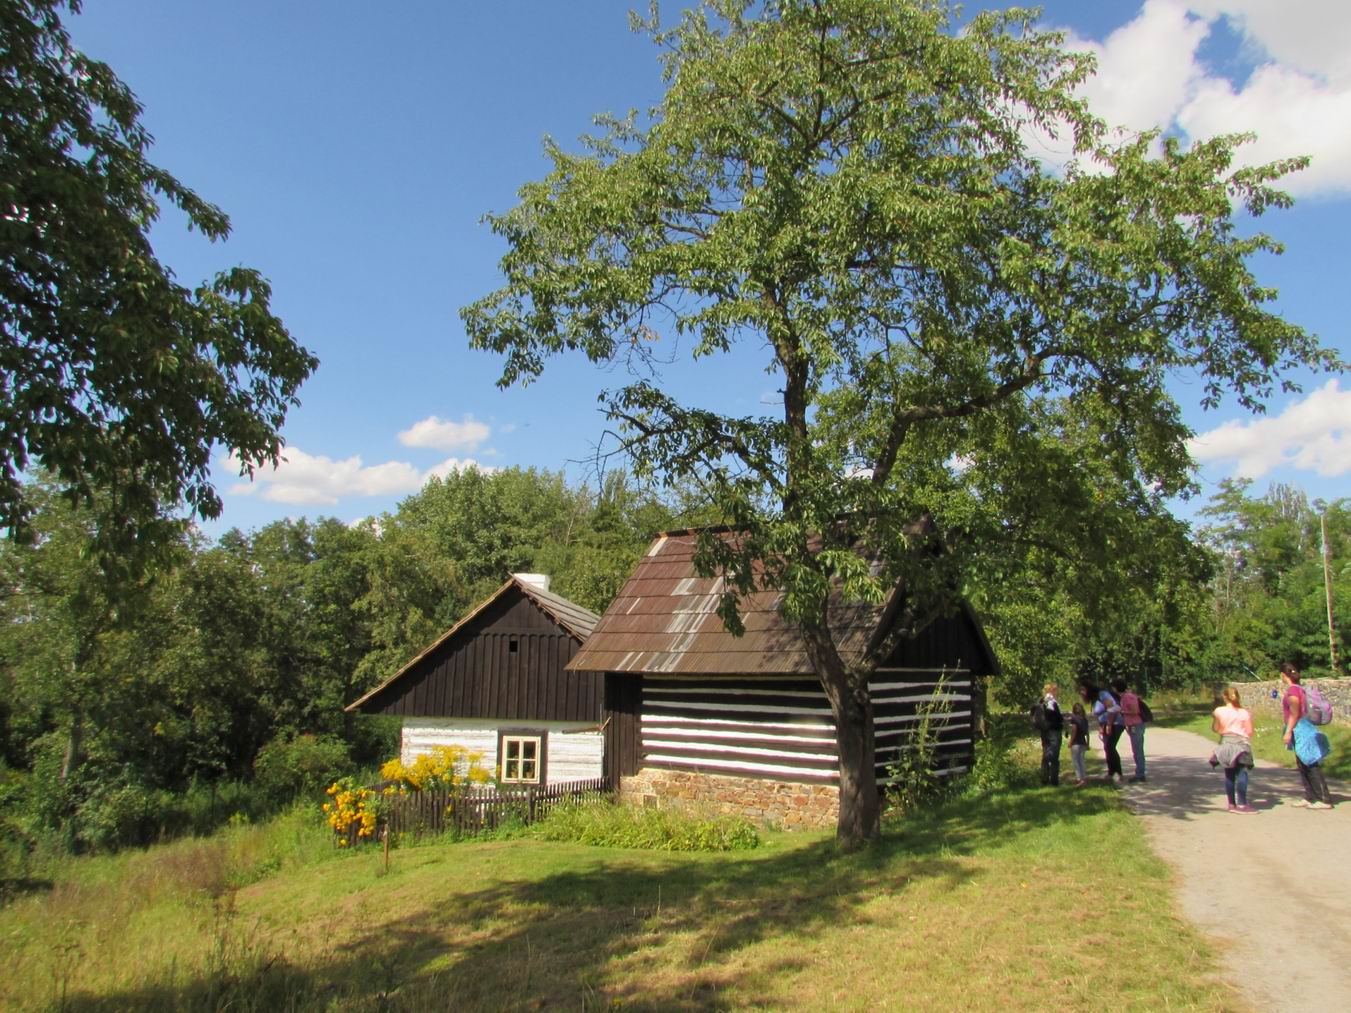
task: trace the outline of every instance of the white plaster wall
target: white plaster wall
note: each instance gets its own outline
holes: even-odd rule
[[[405,718],[402,728],[401,759],[404,764],[412,764],[418,757],[439,746],[458,745],[483,754],[483,767],[495,771],[497,766],[497,740],[499,728],[539,728],[547,731],[547,778],[549,783],[603,777],[604,742],[602,733],[592,725],[570,722],[550,722],[500,721],[488,719],[424,718]]]

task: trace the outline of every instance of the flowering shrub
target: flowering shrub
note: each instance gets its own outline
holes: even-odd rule
[[[454,788],[488,783],[491,778],[490,772],[482,767],[483,756],[482,752],[472,752],[461,746],[452,745],[435,747],[431,752],[418,756],[412,765],[404,765],[398,756],[381,766],[381,774],[388,781],[396,782],[401,791],[416,791]]]
[[[330,801],[324,803],[322,808],[328,822],[338,837],[338,845],[343,848],[349,844],[354,828],[357,840],[374,839],[383,814],[382,802],[385,794],[392,793],[393,789],[387,789],[383,792],[356,785],[353,778],[347,777],[338,780],[326,790]]]
[[[391,797],[426,790],[451,790],[490,783],[491,773],[482,766],[483,754],[459,746],[439,746],[406,766],[397,756],[381,766],[381,774],[388,784],[382,789],[359,786],[352,777],[339,779],[327,789],[328,800],[322,808],[328,823],[338,838],[338,846],[345,847],[353,841],[374,840],[386,819]]]

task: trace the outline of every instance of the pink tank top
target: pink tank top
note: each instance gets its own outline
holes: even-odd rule
[[[1250,712],[1243,708],[1236,708],[1227,704],[1214,710],[1213,714],[1220,734],[1238,735],[1248,739],[1252,739],[1254,732],[1252,718]]]

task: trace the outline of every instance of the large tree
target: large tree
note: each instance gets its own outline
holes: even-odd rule
[[[488,219],[507,244],[503,287],[462,311],[473,345],[506,354],[502,384],[531,381],[553,354],[577,350],[596,362],[642,366],[653,348],[684,334],[696,358],[714,358],[745,342],[762,348],[784,396],[780,415],[732,416],[706,404],[681,402],[649,374],[602,396],[638,474],[697,480],[745,539],[707,542],[700,563],[731,577],[722,616],[735,631],[737,598],[758,578],[750,557],[766,559],[764,579],[781,586],[836,717],[840,760],[840,840],[853,844],[879,833],[869,678],[898,642],[950,608],[964,581],[1017,542],[1090,563],[1127,547],[1132,523],[1188,484],[1187,428],[1166,381],[1176,371],[1196,378],[1202,400],[1257,407],[1287,366],[1336,367],[1314,338],[1266,308],[1274,293],[1256,283],[1248,261],[1279,246],[1263,233],[1245,234],[1235,216],[1289,203],[1270,183],[1301,164],[1298,158],[1256,169],[1233,169],[1237,136],[1184,144],[1152,133],[1119,139],[1074,96],[1093,60],[1063,51],[1061,35],[1036,30],[1033,11],[984,12],[958,25],[944,0],[713,0],[669,30],[647,24],[665,51],[667,93],[650,115],[608,120],[579,154],[549,144],[552,172],[521,190],[519,206]],[[827,596],[840,584],[848,595],[885,603],[895,631],[877,639],[864,663],[845,665],[833,640]],[[1042,164],[1027,139],[1035,129],[1055,130],[1077,154],[1063,170]]]
[[[169,530],[158,506],[183,502],[200,518],[216,517],[222,505],[209,479],[210,455],[218,443],[229,447],[245,470],[277,460],[282,444],[279,431],[300,384],[318,364],[270,310],[270,286],[255,270],[237,266],[192,289],[182,286],[153,252],[149,232],[165,204],[184,214],[188,227],[218,241],[230,231],[227,216],[146,158],[151,138],[140,121],[141,105],[108,66],[77,52],[60,20],[61,6],[78,13],[80,0],[0,0],[0,281],[0,526],[20,535],[35,506],[25,495],[24,474],[37,464],[58,478],[70,496],[101,506],[97,535],[105,548],[123,552]]]

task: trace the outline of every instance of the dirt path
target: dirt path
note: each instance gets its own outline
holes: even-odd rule
[[[1180,901],[1186,915],[1205,931],[1223,941],[1226,967],[1220,971],[1260,1010],[1302,1011],[1351,1010],[1351,858],[1351,798],[1342,785],[1331,785],[1336,810],[1311,811],[1291,805],[1303,797],[1298,772],[1260,761],[1249,782],[1249,803],[1260,811],[1248,816],[1228,814],[1222,773],[1207,764],[1213,741],[1188,732],[1151,727],[1145,735],[1149,782],[1123,788],[1127,804],[1141,817],[1156,852],[1178,871]],[[1122,738],[1123,762],[1128,772],[1132,769],[1128,743]]]

